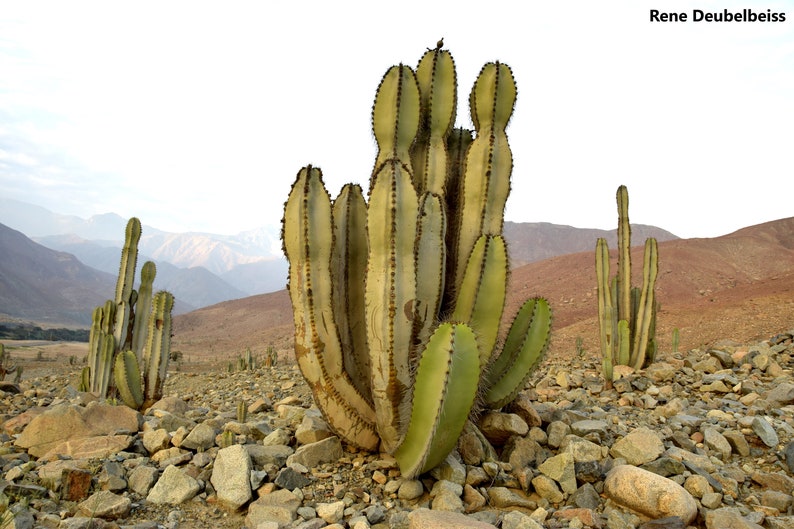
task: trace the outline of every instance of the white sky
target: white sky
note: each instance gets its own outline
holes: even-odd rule
[[[424,51],[442,37],[456,61],[459,85],[458,124],[471,127],[465,102],[477,73],[485,62],[497,59],[512,66],[520,94],[508,132],[514,156],[513,188],[506,219],[609,229],[616,226],[615,189],[623,183],[630,189],[632,222],[656,225],[684,237],[713,237],[750,225],[793,215],[792,148],[794,113],[794,2],[637,0],[541,2],[405,0],[391,3],[304,0],[300,2],[96,2],[5,2],[0,12],[0,195],[83,217],[111,211],[161,229],[229,234],[280,222],[283,203],[298,170],[309,162],[322,168],[332,196],[348,180],[366,184],[376,155],[369,119],[375,90],[387,67],[400,62],[415,66]],[[649,8],[683,12],[751,9],[787,13],[784,23],[649,23]]]

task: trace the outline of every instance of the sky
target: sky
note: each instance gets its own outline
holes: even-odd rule
[[[746,226],[792,216],[794,133],[794,1],[573,0],[564,2],[405,0],[398,3],[248,1],[91,2],[79,1],[5,2],[0,13],[0,196],[33,203],[60,213],[82,216],[113,212],[167,231],[230,234],[280,223],[285,199],[299,169],[310,163],[321,168],[332,197],[346,181],[367,184],[377,150],[369,119],[375,91],[386,69],[401,62],[415,67],[421,55],[441,38],[455,59],[458,81],[458,125],[471,127],[467,104],[469,91],[483,63],[498,60],[511,66],[518,88],[516,107],[507,131],[515,160],[506,220],[609,229],[617,227],[615,192],[621,183],[629,186],[631,222],[658,226],[682,237],[716,237]],[[691,21],[693,10],[740,12],[745,9],[786,13],[786,22],[724,23]],[[689,22],[650,22],[650,9],[688,13]]]

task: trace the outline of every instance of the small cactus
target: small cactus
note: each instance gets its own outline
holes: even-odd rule
[[[641,288],[631,286],[631,231],[628,215],[628,192],[626,186],[620,186],[617,191],[618,217],[618,267],[617,274],[610,283],[609,251],[605,238],[599,238],[596,247],[596,267],[598,298],[598,310],[601,348],[603,359],[603,373],[608,383],[612,382],[614,365],[627,365],[640,370],[653,362],[656,353],[655,324],[658,303],[655,298],[655,284],[658,273],[658,250],[656,238],[646,239],[643,268],[643,283]]]
[[[137,245],[141,235],[140,221],[133,217],[127,224],[121,258],[115,298],[94,309],[89,337],[89,352],[86,366],[81,373],[80,390],[90,390],[101,398],[113,397],[118,393],[124,403],[132,408],[141,409],[149,406],[161,397],[170,354],[171,324],[171,312],[174,301],[173,295],[163,290],[152,296],[152,287],[156,272],[154,263],[146,262],[141,269],[141,284],[138,291],[133,289],[133,280],[136,267],[138,251]]]

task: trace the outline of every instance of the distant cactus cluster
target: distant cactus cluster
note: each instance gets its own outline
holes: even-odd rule
[[[388,69],[378,88],[372,112],[372,127],[379,151],[370,177],[368,200],[358,184],[346,184],[333,202],[323,182],[320,169],[310,165],[300,170],[285,206],[282,237],[290,267],[288,288],[293,306],[296,360],[330,426],[348,443],[370,451],[380,447],[394,454],[405,477],[415,476],[439,464],[454,447],[473,409],[480,405],[499,409],[514,398],[547,348],[552,316],[546,299],[530,299],[519,310],[503,341],[498,339],[505,304],[508,272],[507,246],[502,234],[504,209],[510,188],[512,156],[505,131],[518,93],[510,67],[498,62],[486,64],[481,70],[468,99],[475,132],[453,128],[457,104],[456,70],[451,54],[439,46],[426,52],[415,70],[403,64]]]
[[[599,325],[603,372],[607,382],[612,383],[614,365],[627,365],[637,369],[642,369],[654,361],[657,348],[655,334],[658,303],[655,296],[655,284],[658,273],[658,246],[655,238],[648,238],[645,243],[643,266],[643,282],[641,287],[631,287],[631,230],[628,214],[628,189],[622,185],[617,189],[618,221],[618,253],[617,272],[614,278],[609,279],[610,271],[609,250],[605,238],[599,238],[596,247],[596,263]]]
[[[122,251],[115,297],[93,311],[89,342],[88,364],[81,373],[81,389],[95,393],[101,398],[118,395],[125,404],[134,409],[145,408],[161,398],[170,356],[171,328],[171,313],[175,299],[171,293],[162,291],[152,294],[156,268],[150,260],[141,267],[141,281],[138,291],[133,289],[141,227],[139,219],[132,217],[126,226],[125,241]]]

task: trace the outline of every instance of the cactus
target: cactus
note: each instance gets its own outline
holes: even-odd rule
[[[349,444],[370,451],[381,448],[395,455],[404,476],[412,478],[438,465],[452,451],[472,412],[481,406],[499,408],[510,402],[523,387],[532,368],[538,364],[548,344],[552,317],[545,298],[530,299],[518,312],[500,349],[499,333],[506,296],[508,266],[507,249],[502,233],[504,207],[509,192],[512,157],[505,132],[517,94],[511,70],[505,64],[489,63],[480,72],[469,99],[476,134],[453,127],[457,97],[455,67],[450,53],[438,47],[424,54],[416,71],[402,64],[388,69],[378,88],[371,117],[378,150],[366,201],[358,184],[347,184],[332,202],[319,169],[310,165],[300,170],[285,205],[282,240],[290,266],[288,287],[293,307],[296,361],[313,392],[314,399],[332,429]]]
[[[618,257],[617,274],[610,283],[609,250],[605,239],[599,238],[596,245],[596,266],[600,339],[603,362],[603,371],[606,381],[612,382],[614,365],[627,365],[640,370],[654,361],[656,349],[655,323],[658,304],[655,298],[655,283],[658,272],[658,246],[655,238],[648,238],[645,243],[643,270],[643,283],[641,288],[631,286],[631,263],[630,259],[631,233],[628,215],[628,192],[626,186],[619,186],[617,193],[618,215]]]
[[[101,398],[112,398],[117,394],[127,406],[138,409],[147,407],[162,397],[162,388],[170,356],[171,312],[173,305],[173,295],[163,290],[152,296],[153,284],[156,272],[155,263],[147,262],[141,267],[141,284],[138,292],[132,288],[138,253],[137,245],[141,235],[140,220],[131,217],[126,228],[124,246],[121,253],[120,268],[115,297],[93,311],[89,340],[88,364],[81,373],[80,390],[90,390]]]
[[[245,423],[247,419],[248,407],[245,401],[242,400],[237,403],[237,422],[241,423]]]

